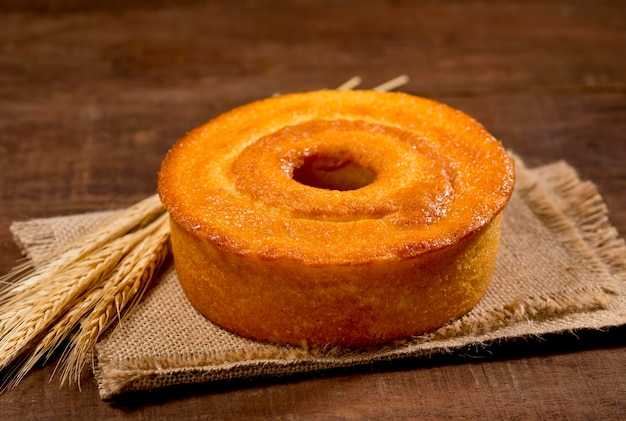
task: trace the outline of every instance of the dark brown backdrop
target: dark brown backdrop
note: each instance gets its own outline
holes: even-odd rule
[[[0,273],[6,273],[19,256],[8,229],[10,221],[125,206],[154,192],[157,168],[169,147],[181,135],[225,109],[272,94],[336,86],[357,73],[367,88],[406,72],[412,80],[403,90],[447,103],[476,117],[531,166],[564,159],[597,184],[608,205],[612,221],[622,235],[626,234],[626,7],[625,1],[314,1],[111,1],[104,3],[73,0],[0,0]],[[410,363],[321,376],[187,388],[151,394],[112,406],[99,400],[93,380],[87,375],[80,390],[48,382],[54,365],[37,370],[18,387],[0,396],[0,419],[107,419],[128,418],[279,419],[446,418],[581,419],[626,417],[625,329],[503,344],[421,364]]]

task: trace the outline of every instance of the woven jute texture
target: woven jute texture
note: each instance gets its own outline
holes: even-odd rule
[[[272,377],[363,365],[403,358],[431,357],[440,353],[451,353],[473,344],[479,346],[495,341],[589,328],[604,328],[626,324],[626,246],[608,220],[606,207],[592,183],[580,181],[574,170],[563,161],[529,170],[518,160],[515,192],[504,213],[500,249],[494,278],[486,295],[470,313],[430,334],[367,350],[309,349],[256,342],[238,336],[219,328],[194,310],[180,289],[173,264],[168,263],[143,300],[127,318],[100,341],[96,348],[94,371],[102,399],[111,399],[126,392],[151,390],[169,386],[262,376]],[[17,242],[34,262],[46,252],[80,234],[112,214],[108,212],[36,220],[17,223],[11,226]]]

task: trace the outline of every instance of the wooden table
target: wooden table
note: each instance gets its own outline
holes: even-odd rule
[[[361,75],[367,88],[406,72],[412,80],[403,90],[444,102],[472,114],[531,166],[564,159],[597,184],[610,210],[610,218],[623,237],[626,231],[626,1],[398,1],[376,2],[352,1],[144,1],[2,0],[0,4],[0,272],[5,273],[20,256],[9,231],[11,221],[122,207],[154,193],[158,166],[171,144],[185,132],[224,110],[271,94],[336,86],[354,75]],[[297,378],[190,387],[149,395],[113,405],[100,400],[92,377],[82,383],[82,389],[58,386],[56,378],[49,382],[55,364],[34,370],[17,388],[0,395],[0,419],[155,419],[178,418],[227,419],[408,419],[496,418],[505,419],[626,419],[626,329],[618,328],[605,332],[589,332],[502,344],[431,361],[395,363],[387,366]]]

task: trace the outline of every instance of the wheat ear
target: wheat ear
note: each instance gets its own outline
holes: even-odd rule
[[[167,214],[163,214],[149,225],[127,238],[130,249],[119,250],[123,256],[113,269],[101,278],[101,283],[94,279],[94,284],[73,301],[73,305],[41,336],[37,338],[36,345],[13,370],[11,375],[4,387],[11,388],[18,384],[23,378],[40,360],[49,358],[52,354],[67,338],[71,336],[69,344],[63,354],[75,356],[73,360],[86,361],[88,354],[102,331],[113,322],[114,317],[101,324],[102,328],[91,342],[83,347],[84,341],[80,340],[82,329],[77,334],[71,335],[85,321],[93,317],[104,304],[113,302],[119,319],[122,313],[138,301],[147,287],[154,273],[164,261],[169,251],[169,228]],[[78,381],[80,371],[85,364],[76,364],[75,376],[71,380]],[[69,351],[78,349],[83,350],[81,354]]]
[[[158,227],[163,227],[167,216],[156,194],[122,211],[92,231],[83,235],[61,248],[58,253],[51,254],[36,268],[25,271],[23,263],[0,280],[4,284],[0,291],[0,368],[3,372],[2,390],[16,385],[36,363],[39,359],[55,350],[69,335],[85,316],[91,312],[95,306],[102,283],[118,270],[121,262],[128,266],[128,256],[137,244],[150,237]],[[134,254],[132,259],[139,260]]]
[[[45,282],[47,277],[65,270],[107,243],[151,222],[165,211],[157,195],[155,194],[129,207],[102,224],[96,229],[68,243],[44,258],[43,263],[33,270],[28,271],[24,265],[19,265],[6,275],[0,278],[0,282],[4,284],[0,291],[0,306],[22,292],[31,293],[30,287]]]
[[[74,305],[84,293],[107,277],[124,257],[145,235],[145,228],[113,240],[83,258],[64,270],[55,273],[47,279],[45,285],[40,282],[32,295],[12,304],[16,307],[23,303],[25,305],[17,310],[19,316],[3,320],[3,334],[0,340],[0,369],[3,369],[15,359],[29,343],[38,337],[53,323]]]
[[[38,342],[32,350],[11,371],[6,382],[2,385],[2,389],[9,389],[15,387],[35,366],[40,361],[47,361],[63,342],[64,343],[71,333],[85,316],[90,313],[97,302],[102,296],[102,288],[98,287],[93,289],[82,297],[80,302],[72,308],[58,320]]]
[[[160,218],[154,223],[155,227],[154,232],[135,247],[128,255],[102,287],[102,296],[90,313],[82,319],[78,332],[73,337],[67,352],[61,360],[62,370],[61,382],[78,382],[83,368],[91,352],[102,333],[116,320],[121,320],[123,314],[128,314],[133,306],[137,304],[149,286],[154,274],[166,259],[169,254],[169,221],[164,214],[165,218]]]

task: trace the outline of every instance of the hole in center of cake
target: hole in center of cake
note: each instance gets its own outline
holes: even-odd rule
[[[371,170],[359,164],[349,157],[342,154],[316,154],[305,157],[301,165],[294,168],[293,175],[293,179],[302,184],[312,187],[330,190],[346,191],[359,189],[372,183],[376,179],[376,174]]]

